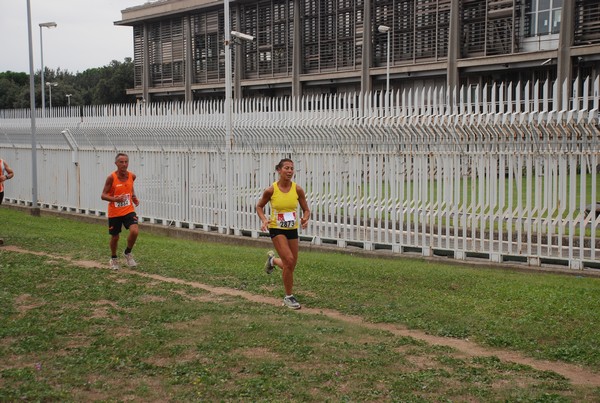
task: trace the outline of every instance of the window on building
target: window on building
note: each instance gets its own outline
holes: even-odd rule
[[[575,0],[575,20],[574,45],[581,45],[600,44],[600,2],[597,0]]]
[[[224,47],[222,35],[224,23],[224,13],[220,11],[213,11],[202,14],[196,14],[191,17],[193,41],[192,43],[193,59],[193,81],[197,83],[205,83],[218,81],[224,77]]]
[[[524,33],[529,37],[556,34],[559,32],[561,17],[561,11],[563,0],[527,0],[526,4],[525,23],[526,32]]]
[[[256,36],[256,42],[241,42],[235,47],[243,58],[244,74],[246,78],[253,78],[275,76],[283,76],[291,74],[292,68],[292,55],[294,12],[294,3],[290,0],[264,0],[256,2],[250,2],[240,7],[240,18],[239,31]]]
[[[142,24],[134,26],[134,88],[141,88],[143,83],[144,59],[144,28]]]
[[[350,70],[361,64],[362,40],[363,30],[362,15],[364,7],[363,0],[305,0],[301,2],[302,14],[302,68],[302,72],[313,73],[331,71]]]
[[[150,83],[152,87],[167,86],[182,83],[184,78],[182,68],[184,60],[184,53],[183,22],[181,18],[168,19],[150,24],[148,38],[149,44],[148,53],[148,57],[150,76]]]
[[[373,35],[374,42],[373,47],[373,56],[375,65],[384,66],[387,62],[387,34],[381,34],[376,30],[379,24],[391,27],[391,41],[390,48],[392,64],[410,62],[417,60],[439,60],[447,57],[449,30],[449,20],[451,0],[374,0],[372,12],[373,21],[375,21]],[[467,2],[463,0],[462,7],[468,7]],[[479,4],[482,0],[476,0]]]

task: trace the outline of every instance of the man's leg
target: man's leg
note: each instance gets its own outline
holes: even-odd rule
[[[111,257],[116,257],[117,255],[117,251],[119,239],[119,235],[118,234],[116,235],[111,235],[110,242],[109,242],[111,253]]]
[[[131,224],[129,227],[129,234],[127,240],[127,247],[124,252],[124,256],[126,260],[129,267],[136,267],[137,263],[133,257],[131,253],[137,239],[139,229],[137,224]]]
[[[0,204],[1,206],[4,196],[4,191],[0,192]],[[1,247],[4,243],[3,239],[1,237],[0,239],[0,245]]]
[[[120,266],[118,262],[117,253],[118,244],[119,238],[119,234],[115,234],[117,235],[111,235],[110,242],[109,242],[111,253],[111,258],[109,261],[110,268],[114,270],[119,270]]]
[[[129,233],[127,241],[127,247],[130,251],[134,246],[138,236],[139,230],[138,225],[136,224],[131,224],[129,228]]]

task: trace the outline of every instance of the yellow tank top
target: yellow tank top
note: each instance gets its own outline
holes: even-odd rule
[[[296,183],[293,181],[290,189],[287,193],[282,192],[279,188],[276,181],[273,184],[274,191],[270,201],[271,209],[269,228],[286,229],[298,229],[298,223],[297,210],[298,202],[298,196],[296,188]]]

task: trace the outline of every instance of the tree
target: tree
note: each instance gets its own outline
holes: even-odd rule
[[[25,73],[17,73],[9,71],[0,74],[0,109],[22,108],[22,98],[23,88],[28,88],[29,80],[29,76]]]
[[[66,94],[71,94],[71,106],[80,105],[126,103],[135,102],[135,97],[126,94],[126,90],[134,86],[134,66],[131,58],[126,58],[123,63],[113,59],[107,66],[88,69],[80,73],[74,74],[67,70],[46,68],[45,77],[47,82],[56,82],[58,85],[52,89],[52,106],[65,106],[69,103]],[[8,71],[0,74],[0,109],[23,108],[29,108],[29,75],[25,73],[17,73]],[[36,105],[41,107],[41,89],[39,88],[40,72],[37,72],[34,80],[35,86]]]

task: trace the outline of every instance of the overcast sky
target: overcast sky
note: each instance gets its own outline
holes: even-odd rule
[[[127,57],[133,58],[133,27],[114,26],[114,21],[121,20],[121,10],[146,3],[148,0],[30,0],[33,47],[33,57],[34,71],[41,69],[40,38],[39,23],[56,22],[57,28],[43,28],[43,60],[45,66],[54,69],[60,68],[74,73],[83,71],[89,68],[105,66],[113,60],[123,61]],[[29,56],[27,10],[27,0],[0,0],[0,71],[29,72]]]

